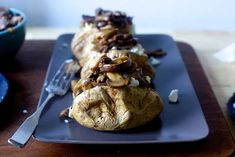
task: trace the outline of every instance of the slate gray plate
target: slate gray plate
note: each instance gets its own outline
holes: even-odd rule
[[[59,120],[59,113],[65,108],[71,105],[72,101],[72,97],[70,91],[65,97],[57,97],[51,101],[45,109],[42,115],[38,126],[34,134],[34,136],[37,140],[46,142],[63,143],[95,144],[129,144],[154,143],[192,142],[200,140],[204,138],[208,135],[209,130],[199,103],[197,96],[195,92],[176,44],[170,36],[166,35],[137,35],[138,39],[145,49],[152,50],[160,48],[167,52],[167,56],[160,59],[161,63],[159,67],[156,69],[157,75],[154,81],[156,88],[164,102],[165,107],[159,118],[156,119],[150,123],[142,127],[122,132],[107,132],[97,131],[83,127],[74,121],[67,124]],[[45,85],[50,80],[64,60],[72,57],[70,47],[70,43],[73,36],[72,34],[67,34],[60,36],[55,45],[54,52],[53,52],[45,81]],[[172,89],[179,89],[179,104],[168,104],[168,95]],[[45,99],[47,94],[43,86],[39,105]]]

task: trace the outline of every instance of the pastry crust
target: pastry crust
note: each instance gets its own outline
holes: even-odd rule
[[[122,88],[114,88],[106,86],[97,86],[93,88],[88,90],[87,90],[76,97],[73,102],[72,113],[74,119],[82,125],[86,127],[91,128],[98,130],[112,131],[117,130],[123,130],[132,128],[140,126],[150,121],[156,117],[162,111],[163,105],[161,99],[157,93],[152,90],[148,88],[130,87],[127,86]]]
[[[79,62],[79,63],[82,67],[88,61],[89,57],[89,55],[92,53],[93,45],[92,41],[93,42],[96,36],[96,34],[100,31],[92,25],[90,24],[88,24],[83,27],[80,28],[79,32],[75,34],[73,39],[71,43],[71,49],[73,54]]]

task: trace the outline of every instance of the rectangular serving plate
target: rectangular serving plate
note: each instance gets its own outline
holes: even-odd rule
[[[72,104],[72,93],[68,92],[64,97],[56,97],[49,103],[42,113],[41,118],[34,134],[35,138],[40,141],[58,143],[96,144],[133,144],[156,143],[192,142],[194,141],[198,141],[207,137],[209,130],[199,102],[197,97],[178,48],[174,40],[169,35],[158,34],[160,35],[135,35],[146,50],[150,50],[161,49],[167,52],[166,56],[159,59],[161,63],[158,67],[155,67],[156,75],[154,82],[157,91],[161,97],[164,103],[164,109],[159,118],[155,119],[150,123],[138,128],[120,132],[110,132],[98,131],[84,127],[75,122],[74,120],[68,123],[65,123],[59,119],[60,112]],[[65,34],[60,36],[56,42],[50,62],[39,102],[40,105],[45,100],[47,93],[44,88],[51,79],[63,61],[72,57],[70,46],[73,34]],[[172,89],[179,89],[179,103],[175,104],[170,104],[168,101],[168,95]]]

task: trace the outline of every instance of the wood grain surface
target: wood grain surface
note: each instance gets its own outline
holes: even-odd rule
[[[135,156],[139,157],[144,156],[172,156],[209,157],[217,156],[220,157],[234,156],[235,144],[233,140],[229,129],[205,75],[192,47],[191,47],[185,43],[177,43],[181,51],[182,56],[197,94],[210,129],[210,134],[206,139],[198,142],[187,143],[165,144],[135,145],[83,145],[61,144],[45,143],[39,142],[32,138],[24,149],[17,148],[7,143],[7,140],[14,132],[24,120],[28,116],[36,109],[47,68],[53,47],[55,41],[51,40],[30,40],[25,42],[24,46],[13,61],[4,63],[0,63],[0,72],[6,75],[10,85],[10,89],[7,100],[0,108],[0,157],[29,157],[27,156],[40,157],[44,156],[53,157],[71,157],[80,156],[84,157],[95,156]],[[23,113],[23,110],[27,110],[29,113]]]

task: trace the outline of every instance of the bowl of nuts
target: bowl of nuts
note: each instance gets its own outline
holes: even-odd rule
[[[12,59],[17,53],[21,47],[25,39],[25,29],[26,17],[24,13],[16,9],[10,8],[10,9],[2,7],[0,7],[0,61],[5,61],[9,59]]]

